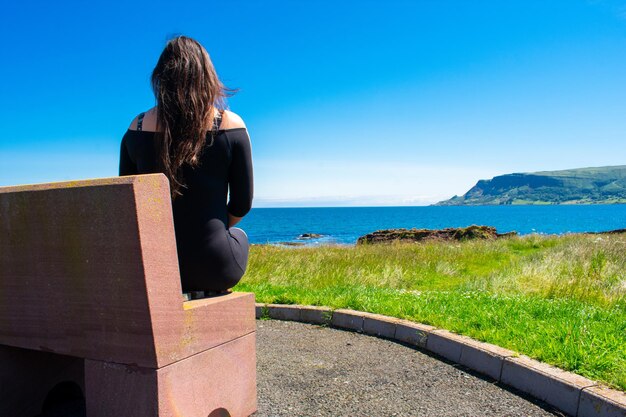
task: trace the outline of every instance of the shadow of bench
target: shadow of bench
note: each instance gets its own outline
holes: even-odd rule
[[[0,416],[33,417],[47,407],[70,397],[83,396],[88,417],[201,416],[215,415],[248,416],[256,410],[256,374],[254,294],[238,293],[183,302],[168,182],[163,174],[147,175],[0,188]]]

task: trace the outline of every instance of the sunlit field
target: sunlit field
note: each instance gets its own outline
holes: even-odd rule
[[[626,235],[571,235],[559,237],[531,236],[486,241],[448,242],[352,246],[290,247],[259,245],[252,246],[248,271],[236,290],[254,292],[258,302],[317,305],[373,312],[429,324],[501,346],[622,389],[626,391]]]

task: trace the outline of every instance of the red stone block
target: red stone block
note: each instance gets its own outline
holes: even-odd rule
[[[146,367],[160,367],[254,331],[254,295],[238,293],[183,304],[168,182],[162,174],[76,182],[0,188],[0,344],[15,346],[118,363],[132,363]]]
[[[247,369],[255,362],[253,343],[242,350],[235,347],[255,337],[254,294],[241,293],[183,302],[168,181],[163,174],[114,178],[0,188],[0,344],[45,352],[52,357],[51,368],[62,355],[88,360],[87,374],[106,382],[111,374],[111,389],[120,391],[117,400],[134,391],[146,398],[158,397],[160,401],[168,395],[182,395],[181,385],[193,383],[194,389],[206,388],[203,381],[222,376],[232,395],[245,394],[247,399],[231,398],[249,408],[251,395],[249,389],[255,385],[255,374],[236,372],[226,364],[223,372],[219,361],[230,363],[220,352],[232,352]],[[38,374],[35,370],[30,375],[28,360],[16,360],[13,368],[6,368],[6,362],[0,353],[0,375],[14,375],[25,369],[25,381]],[[104,401],[106,390],[94,390],[87,377],[87,401],[96,401],[88,393],[98,392],[98,401]],[[142,409],[136,412],[162,416],[165,405]],[[140,372],[132,378],[115,372],[119,366]],[[211,387],[206,395],[223,402],[226,395]],[[177,371],[188,361],[195,364],[185,376]],[[0,384],[0,404],[4,404],[7,391]],[[31,391],[34,405],[41,395]],[[41,376],[47,372],[47,365],[42,365]],[[213,403],[202,402],[207,409]],[[238,385],[249,387],[242,391]],[[223,357],[218,361],[210,358]]]
[[[136,179],[123,178],[116,181],[95,181],[0,188],[0,344],[54,352],[61,354],[122,362],[155,363],[155,355],[140,235],[138,230],[134,191]],[[174,276],[166,280],[174,283]]]
[[[147,368],[88,360],[85,367],[87,400],[87,410],[89,417],[131,416],[136,417],[179,417],[205,417],[220,409],[226,410],[231,417],[247,417],[256,410],[256,382],[255,334],[253,333],[191,357],[156,370]]]

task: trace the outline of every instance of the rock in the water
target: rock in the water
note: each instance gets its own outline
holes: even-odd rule
[[[412,242],[418,242],[426,240],[434,240],[455,241],[475,239],[495,239],[501,237],[507,237],[516,236],[517,232],[510,232],[502,234],[498,234],[495,227],[474,225],[464,228],[426,229],[393,229],[381,230],[359,237],[356,244],[383,243],[399,241]]]
[[[300,234],[296,239],[301,240],[315,239],[323,237],[323,235],[322,234],[310,233],[302,233],[304,234]]]

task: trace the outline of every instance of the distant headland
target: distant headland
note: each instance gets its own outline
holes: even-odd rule
[[[481,205],[508,205],[571,204],[607,204],[626,203],[626,165],[613,166],[527,173],[514,173],[495,177],[489,180],[479,180],[475,186],[462,196],[455,196],[448,200],[442,201],[434,204],[440,206]]]

